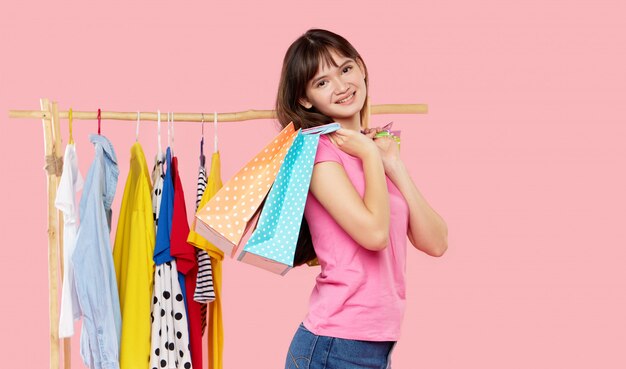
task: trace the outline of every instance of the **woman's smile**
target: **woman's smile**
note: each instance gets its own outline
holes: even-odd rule
[[[343,99],[336,102],[336,104],[344,105],[348,105],[355,101],[354,97],[356,93],[356,91],[353,91],[348,97],[344,98]]]

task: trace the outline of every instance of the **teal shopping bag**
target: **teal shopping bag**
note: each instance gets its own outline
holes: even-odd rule
[[[332,123],[299,131],[280,168],[276,178],[263,206],[256,228],[252,234],[239,255],[238,260],[251,264],[284,276],[293,266],[294,256],[302,221],[315,158],[320,135],[333,132],[340,128],[339,123]]]

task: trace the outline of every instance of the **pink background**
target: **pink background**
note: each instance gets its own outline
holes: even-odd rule
[[[413,249],[408,260],[408,302],[403,335],[393,356],[394,368],[626,368],[626,237],[624,224],[626,204],[625,155],[626,39],[625,8],[621,1],[421,2],[387,0],[373,5],[360,1],[186,2],[3,2],[0,6],[0,104],[2,175],[0,225],[3,251],[0,260],[2,366],[40,368],[48,366],[48,313],[46,191],[41,120],[8,119],[8,109],[39,109],[40,96],[58,101],[61,109],[123,111],[229,112],[273,108],[282,58],[289,44],[310,27],[327,28],[347,37],[363,55],[370,72],[372,103],[427,103],[431,111],[426,115],[374,116],[374,122],[395,121],[394,128],[402,130],[402,154],[420,191],[449,224],[449,249],[443,258],[433,258]],[[304,314],[317,269],[298,268],[282,278],[230,259],[224,265],[225,368],[281,368],[293,333]],[[230,178],[275,132],[273,122],[254,121],[219,125],[224,180]],[[200,124],[177,123],[174,150],[178,153],[189,210],[194,198]],[[131,122],[104,121],[102,131],[115,144],[121,171],[114,208],[116,225],[135,127]],[[94,154],[86,135],[96,131],[96,121],[75,121],[75,135],[81,170],[85,175]],[[156,149],[156,123],[142,123],[140,138],[151,167]],[[76,336],[73,341],[73,367],[81,367]],[[65,119],[62,123],[65,146],[68,131]],[[204,127],[210,143],[212,126]]]

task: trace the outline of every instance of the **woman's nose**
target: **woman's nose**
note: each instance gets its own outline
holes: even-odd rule
[[[341,78],[337,78],[336,85],[335,83],[336,88],[335,89],[335,93],[339,95],[345,93],[349,87],[349,85],[345,80],[344,82]]]

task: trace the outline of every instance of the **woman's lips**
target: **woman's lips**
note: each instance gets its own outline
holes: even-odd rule
[[[356,93],[356,91],[352,93],[352,94],[345,98],[336,102],[336,104],[338,104],[342,105],[351,103],[354,99],[354,97]]]

